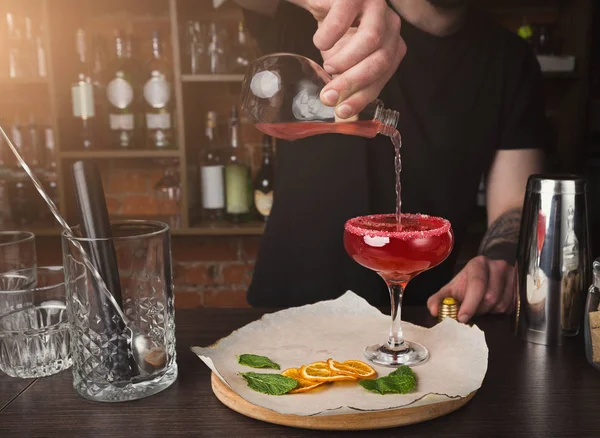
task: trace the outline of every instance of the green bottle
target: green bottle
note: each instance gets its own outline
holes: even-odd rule
[[[240,138],[239,132],[240,124],[237,111],[237,107],[233,106],[229,127],[230,136],[229,155],[225,169],[226,212],[226,216],[229,221],[236,223],[244,222],[250,220],[251,202],[251,181],[250,168],[248,164],[248,158]]]

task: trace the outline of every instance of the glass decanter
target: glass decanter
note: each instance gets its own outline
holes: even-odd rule
[[[320,99],[320,91],[333,79],[317,63],[303,56],[285,53],[279,53],[261,57],[251,63],[246,72],[241,91],[241,106],[250,120],[259,130],[268,135],[287,140],[294,140],[314,135],[328,133],[338,133],[361,136],[369,138],[375,137],[379,133],[392,137],[396,131],[399,116],[398,112],[384,108],[383,103],[378,100],[372,102],[360,113],[348,119],[340,119],[335,113],[335,108],[323,104]]]

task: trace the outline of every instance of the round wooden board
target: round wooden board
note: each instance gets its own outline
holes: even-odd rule
[[[290,414],[280,414],[271,410],[250,403],[235,393],[220,380],[213,372],[211,378],[212,389],[217,398],[225,405],[235,411],[251,418],[275,424],[300,428],[324,430],[363,430],[389,428],[417,423],[433,419],[450,413],[460,408],[472,399],[477,391],[470,393],[467,397],[416,407],[373,412],[364,412],[352,414],[317,416],[301,416]]]

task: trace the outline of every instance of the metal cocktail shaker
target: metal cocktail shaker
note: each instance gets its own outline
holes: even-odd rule
[[[585,179],[575,176],[533,175],[529,178],[524,203],[516,267],[516,331],[524,339],[531,342],[550,345],[561,345],[566,338],[577,334],[582,323],[586,292],[591,280],[591,261],[589,243]]]

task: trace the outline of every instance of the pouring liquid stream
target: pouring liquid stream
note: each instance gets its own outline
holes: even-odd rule
[[[395,154],[395,177],[396,207],[396,218],[397,230],[400,231],[402,227],[401,222],[401,212],[402,208],[401,191],[401,174],[402,166],[401,153],[402,141],[400,133],[395,129],[391,137],[391,140],[394,146]]]
[[[347,123],[329,122],[300,122],[278,123],[257,123],[256,127],[262,132],[273,137],[292,141],[314,135],[332,133],[361,136],[368,138],[374,138],[379,132],[382,123],[375,120],[361,120]],[[389,136],[394,147],[395,155],[394,163],[395,167],[395,182],[396,204],[395,209],[397,228],[398,232],[402,229],[401,220],[402,205],[401,198],[401,172],[402,168],[401,151],[402,143],[401,136],[398,130],[393,129],[390,134],[386,133]]]

